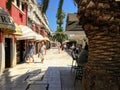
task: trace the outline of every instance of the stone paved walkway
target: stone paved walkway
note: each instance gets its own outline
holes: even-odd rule
[[[45,56],[45,60],[43,64],[41,62],[40,58],[38,58],[36,54],[35,57],[34,55],[35,61],[34,63],[25,63],[16,65],[14,68],[9,68],[11,69],[6,70],[0,78],[0,90],[81,90],[80,87],[81,84],[80,84],[75,87],[74,86],[73,81],[74,83],[74,76],[70,71],[70,70],[72,59],[67,52],[63,51],[59,54],[58,55],[58,50],[54,48],[54,49],[47,50],[47,54]]]

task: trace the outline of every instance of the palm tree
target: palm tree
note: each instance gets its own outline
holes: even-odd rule
[[[62,10],[63,2],[63,0],[60,0],[59,3],[59,5],[56,16],[57,20],[56,23],[57,21],[58,27],[59,28],[61,28],[63,23],[63,19],[65,18],[65,14]]]
[[[62,45],[62,41],[63,42],[68,39],[67,35],[63,32],[63,27],[62,26],[64,17],[65,19],[65,14],[62,10],[63,2],[65,0],[60,0],[59,3],[59,5],[56,16],[57,20],[56,23],[58,24],[56,32],[53,37],[53,40],[56,41],[60,42]]]
[[[56,32],[55,35],[54,34],[52,40],[55,41],[57,41],[61,43],[61,44],[68,39],[68,36],[63,32]]]
[[[6,3],[6,7],[9,11],[11,8],[12,2],[15,0],[8,0]]]
[[[56,23],[58,24],[56,32],[52,37],[52,40],[60,42],[62,45],[62,42],[68,39],[67,35],[65,34],[64,34],[62,25],[63,23],[63,19],[65,18],[65,14],[62,10],[63,2],[65,0],[60,0],[59,3],[59,5],[56,17],[57,19]],[[43,0],[41,1],[42,3],[42,12],[45,13],[46,13],[47,7],[48,9],[49,1],[50,0]]]
[[[120,11],[120,2],[118,2],[114,0],[75,0],[78,5],[78,17],[86,33],[89,40],[89,53],[88,62],[85,68],[85,69],[82,82],[83,82],[83,90],[119,90],[120,88],[120,17],[119,19]]]
[[[56,21],[60,28],[61,26],[62,28],[63,20],[65,18],[65,14],[62,10],[58,10],[58,12],[56,16],[57,20],[58,21]]]
[[[42,7],[42,13],[46,13],[47,8],[48,10],[49,0],[43,0],[41,1]]]
[[[61,27],[63,23],[63,19],[65,18],[65,14],[62,10],[63,2],[63,0],[60,0],[59,5],[57,12],[56,19],[57,17],[57,23],[59,26],[60,27]]]

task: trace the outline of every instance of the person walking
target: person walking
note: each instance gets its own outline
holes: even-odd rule
[[[24,63],[26,60],[26,53],[25,48],[23,48],[22,53],[22,59]]]
[[[32,62],[34,62],[34,56],[33,58],[34,53],[34,49],[35,49],[34,45],[32,41],[31,40],[28,44],[27,51],[27,56],[28,62],[29,64],[32,58]]]
[[[39,46],[39,50],[38,57],[42,58],[41,59],[41,63],[45,62],[44,61],[44,56],[46,53],[46,46],[44,41],[42,41]]]
[[[58,52],[60,55],[61,49],[61,43],[59,42],[57,44]]]

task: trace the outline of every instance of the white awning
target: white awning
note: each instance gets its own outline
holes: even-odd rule
[[[44,40],[44,37],[41,35],[37,34],[35,41],[36,40]]]
[[[36,33],[30,28],[28,26],[20,25],[19,26],[22,30],[22,36],[16,36],[17,40],[21,40],[30,39],[39,40],[43,40],[43,36]]]

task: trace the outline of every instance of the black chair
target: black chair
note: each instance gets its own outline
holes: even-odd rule
[[[82,80],[84,68],[84,65],[79,65],[79,67],[78,65],[76,69],[75,67],[75,75],[74,86],[75,86],[77,81],[80,80]]]
[[[83,50],[82,49],[78,58],[77,60],[76,58],[77,67],[75,69],[75,75],[74,86],[76,83],[76,81],[81,80],[82,80],[83,73],[85,69],[86,68],[84,68],[87,62],[88,56],[88,51],[84,49]]]
[[[78,58],[74,51],[72,51],[71,54],[72,58],[72,62],[71,71],[72,73],[73,69],[77,68],[77,62],[76,62]]]

